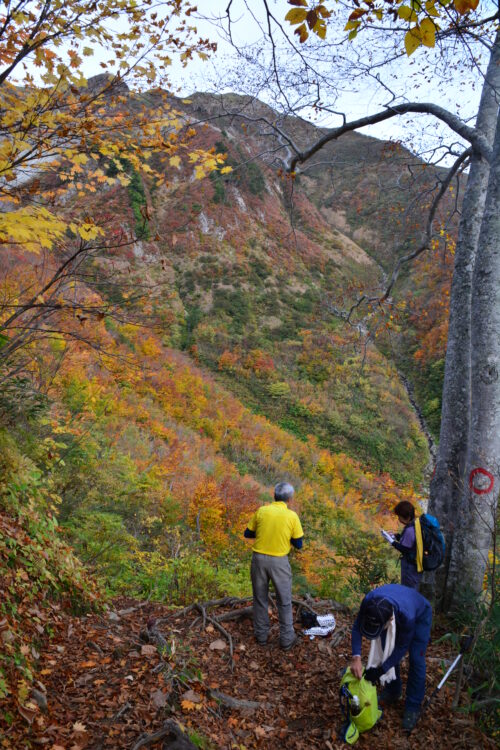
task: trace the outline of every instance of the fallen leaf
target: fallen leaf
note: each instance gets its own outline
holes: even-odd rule
[[[28,704],[25,706],[18,705],[18,710],[22,717],[31,725],[36,716],[38,712],[38,708],[32,704]]]
[[[184,700],[195,703],[199,703],[202,702],[203,698],[201,695],[190,689],[190,690],[187,691],[180,697]]]
[[[148,645],[143,645],[141,649],[141,654],[144,656],[153,656],[157,654],[157,650],[156,646],[147,644]]]
[[[78,721],[73,724],[73,730],[78,733],[84,733],[87,731],[85,725]]]
[[[209,648],[212,650],[222,650],[226,649],[227,645],[225,641],[221,639],[218,639],[209,644]]]
[[[96,666],[96,662],[94,661],[85,661],[87,662],[82,662],[78,664],[78,667],[81,668],[90,668]]]
[[[167,703],[167,695],[158,689],[152,693],[151,698],[156,708],[164,708]]]

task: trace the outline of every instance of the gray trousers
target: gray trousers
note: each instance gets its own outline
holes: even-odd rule
[[[279,557],[253,552],[251,566],[251,577],[253,593],[253,615],[254,631],[257,641],[264,643],[267,639],[270,625],[268,611],[268,600],[269,582],[272,581],[276,594],[280,631],[280,644],[284,647],[288,646],[295,640],[295,632],[293,626],[292,599],[292,575],[288,556]]]

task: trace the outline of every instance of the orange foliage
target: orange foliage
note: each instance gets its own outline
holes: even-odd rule
[[[267,353],[259,349],[254,349],[249,352],[245,360],[245,367],[251,370],[259,377],[264,377],[274,372],[275,366],[272,357]]]
[[[218,365],[218,369],[221,370],[233,371],[239,363],[239,357],[237,353],[226,350],[219,356]]]
[[[445,351],[448,331],[449,301],[454,258],[454,241],[447,233],[444,237],[444,243],[435,241],[428,255],[417,262],[417,274],[419,289],[418,298],[409,300],[410,323],[416,331],[417,340],[419,345],[413,356],[416,361],[424,365],[443,357]]]
[[[196,529],[209,555],[217,555],[222,549],[227,547],[228,542],[225,519],[225,509],[218,492],[217,483],[211,479],[205,479],[200,481],[189,504],[188,515],[188,521],[191,526]]]

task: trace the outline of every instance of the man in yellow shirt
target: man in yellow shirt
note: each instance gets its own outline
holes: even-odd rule
[[[280,647],[287,652],[297,641],[293,625],[292,600],[292,575],[288,555],[292,545],[297,549],[302,548],[303,532],[298,515],[287,507],[287,502],[294,496],[294,488],[290,483],[282,482],[276,485],[274,492],[274,503],[260,507],[253,515],[243,536],[254,539],[251,569],[251,577],[253,593],[253,617],[255,638],[260,645],[266,645],[269,629],[268,601],[269,581],[273,582],[276,593],[280,630]]]

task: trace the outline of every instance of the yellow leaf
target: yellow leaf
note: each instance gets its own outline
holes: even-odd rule
[[[302,23],[306,19],[307,15],[307,10],[300,8],[293,8],[286,14],[285,19],[287,21],[292,25],[296,25]]]
[[[406,32],[404,40],[405,49],[408,56],[410,56],[422,43],[420,36],[420,32],[417,26]]]
[[[439,17],[439,11],[436,9],[434,0],[428,0],[425,4],[425,9],[427,14],[432,17]]]
[[[60,220],[45,208],[26,207],[6,213],[0,213],[0,242],[12,242],[22,245],[28,251],[38,253],[41,247],[51,248],[54,242],[62,236],[66,228],[66,223]]]
[[[84,223],[76,229],[81,238],[85,240],[92,240],[96,238],[99,234],[103,235],[103,230],[99,227],[95,225],[88,223]]]
[[[424,45],[428,47],[435,47],[435,42],[436,26],[430,18],[424,18],[420,25],[421,40]]]
[[[227,167],[223,167],[220,171],[220,174],[225,174],[231,172],[232,172],[232,167],[228,166],[225,166]]]
[[[319,19],[316,23],[313,28],[313,31],[319,38],[324,39],[326,38],[326,25],[324,21],[325,20]]]
[[[459,14],[463,15],[471,10],[475,10],[477,8],[479,0],[454,0],[453,4],[455,8]]]
[[[320,5],[318,6],[317,6],[315,10],[316,10],[317,14],[324,18],[328,18],[332,15],[331,11],[327,10],[324,5]]]
[[[403,4],[398,10],[398,15],[400,18],[409,22],[415,22],[417,19],[417,15],[413,9]]]
[[[181,160],[179,156],[172,156],[169,161],[170,165],[177,168],[180,166],[181,162]]]
[[[122,186],[127,187],[130,183],[130,179],[127,175],[123,174],[118,174],[117,177]]]
[[[355,30],[359,28],[361,22],[359,21],[348,21],[344,27],[344,31],[353,30]]]

